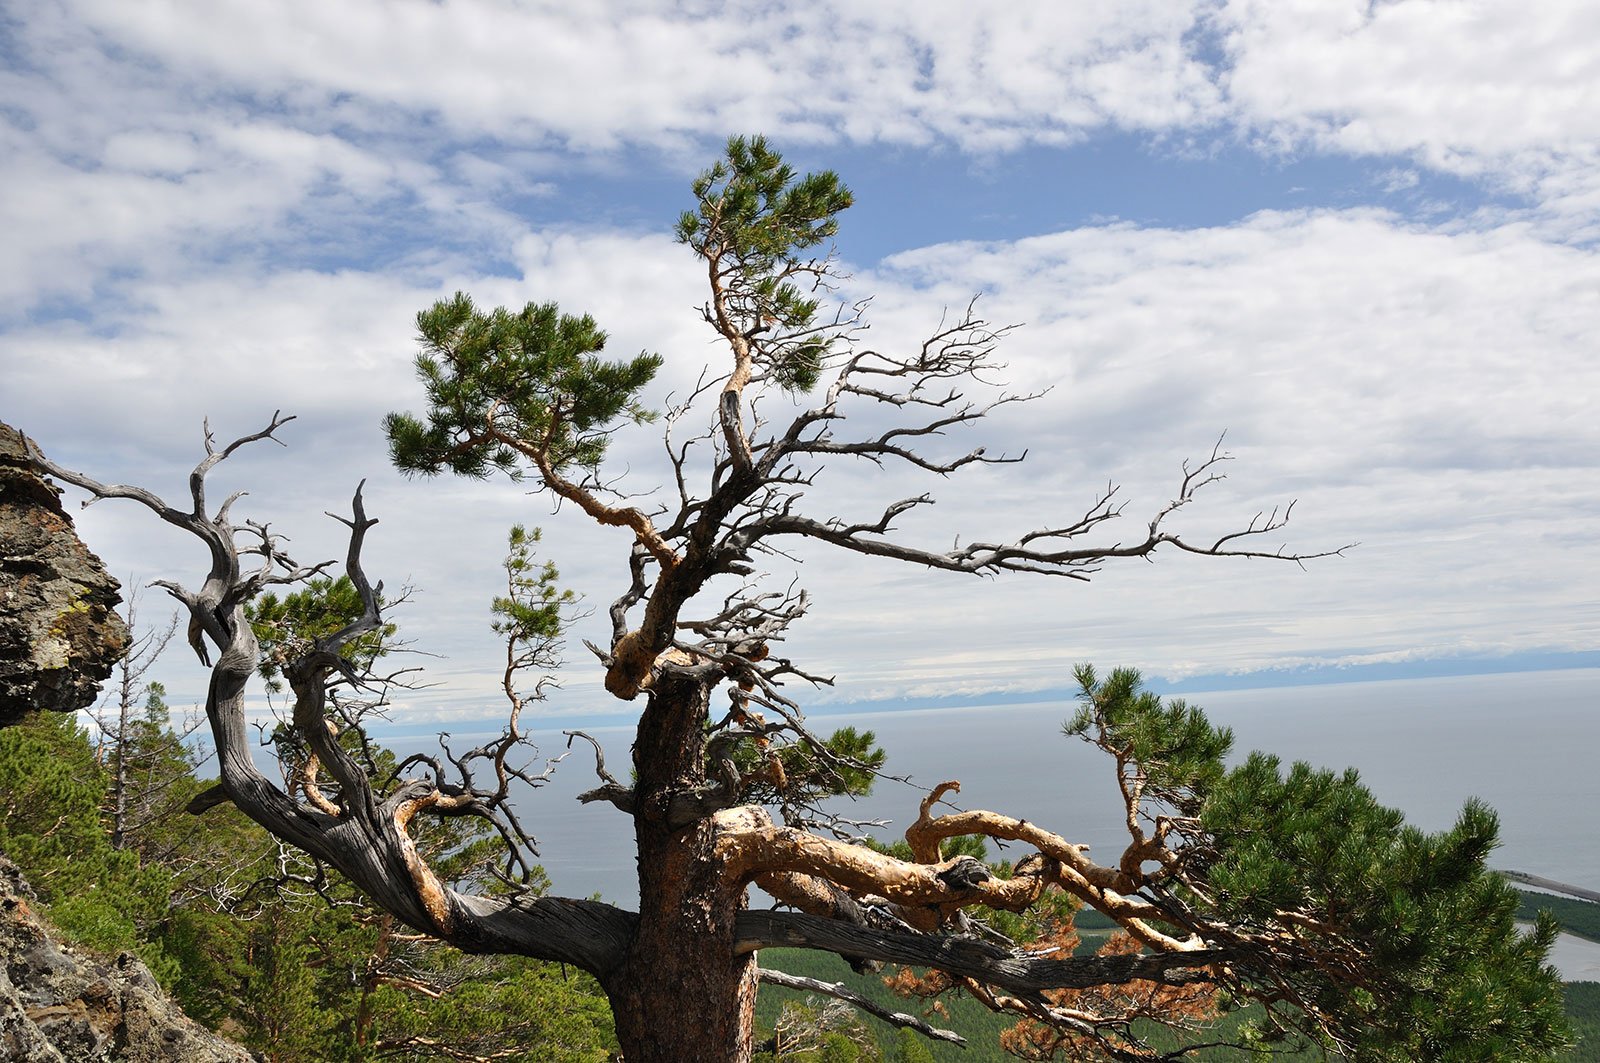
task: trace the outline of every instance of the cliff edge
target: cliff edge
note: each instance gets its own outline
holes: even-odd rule
[[[47,924],[29,907],[34,897],[15,864],[0,854],[0,1060],[31,1063],[252,1063],[253,1055],[188,1019],[161,991],[148,970],[132,955],[125,952],[109,963],[82,956],[57,942]]]
[[[0,423],[0,728],[35,710],[72,711],[92,705],[101,683],[126,651],[129,635],[115,608],[120,599],[118,583],[80,541],[54,487],[33,469],[20,431]],[[252,1055],[187,1018],[162,992],[145,965],[126,952],[107,962],[79,953],[57,941],[47,922],[34,909],[36,898],[16,865],[0,853],[0,1059],[10,1063],[252,1063]]]
[[[40,476],[27,457],[22,432],[0,422],[0,727],[18,721],[28,710],[73,711],[92,705],[104,680],[127,649],[129,634],[115,609],[120,600],[120,585],[77,537],[71,519],[61,505],[59,489]]]

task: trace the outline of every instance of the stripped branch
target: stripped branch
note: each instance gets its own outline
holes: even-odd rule
[[[757,972],[761,982],[794,990],[814,992],[841,1000],[894,1026],[911,1029],[931,1039],[965,1046],[965,1039],[953,1031],[934,1027],[916,1016],[882,1007],[867,997],[851,990],[842,983],[831,983],[816,979],[763,968]]]

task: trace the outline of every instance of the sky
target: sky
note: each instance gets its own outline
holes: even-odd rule
[[[1229,474],[1173,520],[1196,540],[1295,501],[1282,543],[1308,553],[1359,542],[1343,557],[1296,565],[1168,555],[1106,567],[1093,581],[955,577],[807,547],[773,584],[798,577],[815,602],[786,651],[836,685],[795,694],[812,707],[1014,697],[1069,687],[1073,662],[1136,666],[1163,682],[1592,664],[1600,621],[1600,7],[1575,0],[1084,0],[1074,3],[600,3],[29,0],[0,9],[0,413],[65,465],[181,499],[207,420],[220,441],[260,429],[278,408],[298,419],[217,470],[213,496],[244,488],[237,512],[289,535],[301,561],[341,555],[337,513],[366,479],[370,573],[412,593],[396,617],[431,685],[402,697],[396,715],[421,726],[497,717],[498,647],[487,614],[511,524],[539,525],[565,581],[599,612],[625,585],[627,540],[508,482],[407,481],[388,466],[380,418],[422,404],[413,371],[415,312],[461,289],[488,306],[551,300],[599,319],[614,352],[657,351],[667,360],[649,399],[659,407],[725,358],[695,310],[704,299],[694,259],[669,236],[693,179],[731,134],[765,133],[798,169],[834,168],[857,195],[837,238],[847,297],[872,296],[872,344],[909,347],[970,301],[1009,333],[1002,355],[1011,388],[1047,393],[942,443],[1028,455],[1026,462],[929,482],[904,470],[830,466],[808,499],[814,514],[871,515],[892,499],[931,491],[939,504],[902,527],[908,542],[1002,539],[1081,511],[1112,481],[1129,514],[1103,541],[1137,538],[1192,461],[1225,436]],[[203,550],[131,503],[103,502],[77,514],[82,535],[128,585],[203,577]],[[549,716],[627,718],[576,639],[605,637],[594,619],[579,623]],[[646,501],[665,471],[657,427],[620,434],[607,470]],[[158,672],[178,699],[202,697],[205,673],[174,650]],[[146,618],[169,608],[148,591]]]

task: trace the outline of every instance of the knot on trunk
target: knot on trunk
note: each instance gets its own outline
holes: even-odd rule
[[[613,646],[604,682],[606,690],[621,700],[632,700],[642,691],[649,689],[662,668],[671,665],[688,665],[693,663],[693,657],[688,653],[675,647],[670,647],[658,653],[652,651],[639,631],[632,631],[623,636]]]
[[[987,866],[980,861],[970,856],[960,856],[950,866],[937,873],[937,877],[952,889],[968,889],[973,888],[994,877]]]

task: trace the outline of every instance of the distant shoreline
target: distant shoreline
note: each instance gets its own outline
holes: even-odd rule
[[[1519,871],[1501,870],[1500,874],[1509,879],[1553,893],[1565,895],[1595,903],[1600,903],[1600,892],[1564,883]]]

